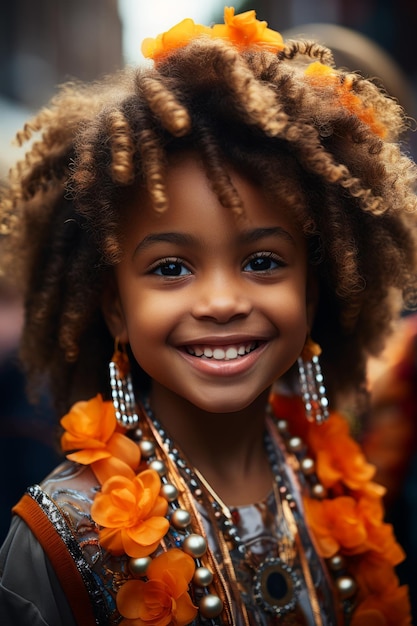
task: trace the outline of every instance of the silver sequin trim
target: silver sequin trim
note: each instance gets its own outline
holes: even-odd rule
[[[108,616],[106,608],[106,604],[103,598],[101,589],[97,586],[95,577],[84,558],[78,543],[68,527],[59,509],[39,485],[34,485],[27,490],[28,495],[33,498],[53,525],[56,531],[64,542],[80,574],[89,595],[95,618],[95,621],[98,626],[108,622]]]

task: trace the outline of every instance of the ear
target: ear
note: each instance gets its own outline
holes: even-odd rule
[[[108,328],[113,337],[118,339],[121,344],[127,344],[129,341],[126,322],[120,298],[116,280],[114,273],[111,273],[104,288],[102,296],[101,305],[102,312]]]
[[[318,304],[319,294],[318,280],[316,272],[310,267],[308,271],[306,291],[306,299],[307,321],[309,331],[311,331],[313,324]]]

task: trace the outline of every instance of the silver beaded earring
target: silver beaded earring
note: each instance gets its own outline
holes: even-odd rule
[[[306,340],[303,350],[297,361],[298,365],[301,394],[304,404],[306,412],[306,416],[308,420],[321,424],[329,418],[328,403],[319,358],[321,351],[321,347],[309,337]]]
[[[115,344],[115,351],[109,364],[110,382],[113,403],[115,410],[116,419],[121,426],[127,429],[135,428],[139,419],[136,410],[136,405],[130,371],[130,366],[129,359],[124,346],[119,347],[119,342],[116,337]]]

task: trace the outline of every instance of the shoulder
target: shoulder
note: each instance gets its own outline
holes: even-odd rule
[[[99,486],[90,468],[66,462],[60,466],[39,485],[31,486],[14,509],[14,513],[23,519],[42,548],[75,616],[84,615],[82,623],[87,625],[102,621],[107,623],[109,612],[114,610],[111,598],[109,598],[101,571],[107,555],[100,549],[98,538],[98,528],[91,517],[90,508]]]
[[[61,586],[41,545],[24,521],[18,517],[14,517],[8,534],[0,552],[0,623],[4,626],[14,626],[18,624],[31,624],[31,626],[44,626],[49,623],[58,626],[75,626],[72,612]]]

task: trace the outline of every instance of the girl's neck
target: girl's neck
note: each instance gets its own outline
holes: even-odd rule
[[[150,397],[150,403],[156,418],[168,432],[192,466],[200,472],[227,505],[231,506],[249,504],[264,499],[270,490],[272,478],[268,460],[264,448],[265,414],[269,391],[265,392],[248,407],[239,412],[229,413],[212,413],[202,410],[164,388],[154,385]]]

